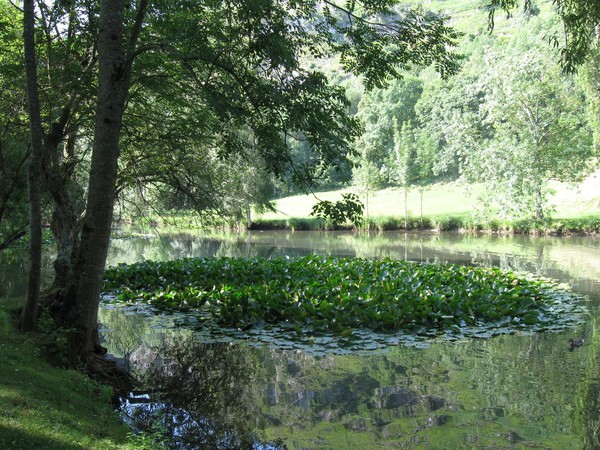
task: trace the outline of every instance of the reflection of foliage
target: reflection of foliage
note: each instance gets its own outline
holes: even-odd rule
[[[253,448],[259,440],[253,431],[255,420],[255,415],[247,386],[256,382],[258,364],[243,347],[224,344],[199,345],[193,338],[185,338],[172,343],[164,343],[161,347],[149,349],[134,356],[138,364],[148,368],[141,370],[143,384],[149,387],[154,394],[153,403],[145,399],[131,400],[128,408],[134,425],[138,431],[148,431],[169,448],[241,448]],[[272,444],[270,448],[278,448]]]
[[[445,448],[462,448],[467,441],[474,447],[502,448],[516,444],[526,447],[576,448],[578,429],[594,422],[594,414],[573,416],[577,393],[583,389],[579,375],[586,348],[570,353],[563,335],[540,335],[532,337],[512,336],[442,345],[436,344],[427,349],[392,348],[385,354],[312,357],[301,352],[251,348],[241,345],[202,345],[189,338],[180,338],[173,344],[139,353],[136,357],[149,386],[161,394],[153,398],[140,400],[137,409],[138,429],[153,430],[166,447],[203,448],[249,448],[260,430],[267,441],[280,442],[283,437],[288,448],[313,448],[316,441],[324,448],[371,448],[376,445],[434,448],[442,441]],[[217,433],[202,442],[208,426]]]
[[[362,356],[352,355],[312,359],[305,356],[286,354],[279,363],[277,383],[268,392],[277,391],[277,397],[267,395],[267,406],[262,410],[285,423],[292,423],[294,428],[269,426],[268,436],[288,436],[286,441],[298,448],[310,447],[310,442],[320,438],[323,446],[334,448],[364,448],[376,445],[407,448],[464,448],[467,441],[474,448],[508,448],[516,444],[525,447],[582,448],[574,426],[585,426],[586,422],[571,423],[579,375],[577,354],[568,352],[565,337],[558,335],[538,335],[532,338],[520,336],[506,336],[490,340],[476,340],[455,344],[435,345],[425,350],[393,348],[385,355]]]
[[[123,358],[124,364],[128,367],[130,355],[149,339],[149,325],[146,317],[140,314],[126,315],[115,309],[101,308],[99,312],[99,319],[102,329],[103,344],[110,349],[111,354],[119,358]]]

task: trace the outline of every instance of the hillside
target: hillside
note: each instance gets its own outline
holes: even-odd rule
[[[593,214],[600,214],[600,169],[585,179],[579,186],[570,186],[564,183],[552,182],[551,186],[556,192],[551,198],[551,204],[555,205],[556,210],[553,216],[565,218]],[[430,217],[444,215],[461,215],[470,214],[475,211],[476,197],[483,188],[479,185],[469,186],[459,183],[442,183],[433,185],[423,193],[423,215]],[[350,192],[357,192],[367,207],[367,196],[353,188],[346,188],[338,190],[320,192],[313,194],[291,196],[275,200],[276,213],[267,213],[259,217],[266,219],[271,219],[293,217],[309,217],[312,206],[320,200],[328,200],[333,201],[340,200],[343,193]],[[404,216],[404,192],[398,188],[389,188],[370,193],[368,200],[368,216]],[[416,190],[411,190],[408,196],[408,204],[409,216],[420,216],[420,193]]]

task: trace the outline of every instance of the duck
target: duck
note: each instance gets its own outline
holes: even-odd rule
[[[581,347],[584,343],[584,339],[583,336],[579,338],[573,338],[569,339],[570,351],[573,351],[574,347],[575,348]]]

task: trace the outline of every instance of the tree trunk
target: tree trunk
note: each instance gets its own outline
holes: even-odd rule
[[[142,0],[139,4],[135,25],[131,33],[127,57],[124,46],[124,22],[125,0],[103,0],[100,7],[98,50],[99,75],[93,151],[92,155],[86,214],[82,227],[78,255],[73,272],[73,281],[70,285],[67,295],[68,302],[66,320],[73,332],[70,336],[70,340],[72,356],[89,364],[96,359],[90,357],[99,347],[97,325],[97,319],[102,283],[109,243],[115,194],[119,152],[119,145],[122,117],[124,113],[130,78],[130,74],[135,45],[141,29],[148,1]]]
[[[73,266],[78,253],[78,240],[79,224],[71,203],[69,197],[60,197],[60,203],[56,203],[56,198],[54,210],[52,215],[51,228],[55,242],[56,242],[57,254],[54,264],[54,282],[51,291],[55,291],[56,289],[63,290],[68,286],[73,275]]]
[[[535,218],[538,220],[543,220],[544,218],[544,201],[541,187],[538,187],[535,194]]]
[[[29,267],[26,303],[22,311],[20,322],[21,330],[32,330],[36,328],[40,293],[41,277],[42,234],[41,221],[41,195],[40,191],[41,159],[43,140],[39,99],[34,34],[35,18],[33,0],[24,0],[24,41],[25,63],[27,82],[28,109],[30,126],[31,152],[28,173],[29,219],[29,231],[30,235],[29,248]]]
[[[420,219],[421,229],[425,228],[424,227],[423,209],[423,205],[424,189],[425,188],[421,187],[420,192]]]
[[[43,163],[43,172],[46,186],[53,202],[54,208],[51,223],[51,227],[57,250],[57,256],[54,262],[55,277],[51,292],[60,297],[71,281],[74,264],[77,258],[79,233],[81,224],[79,219],[83,212],[83,205],[79,205],[70,193],[68,187],[72,173],[70,163],[65,164],[61,157],[62,151],[60,147],[65,138],[67,123],[73,118],[70,108],[64,107],[60,119],[51,125],[45,139]],[[74,137],[75,131],[71,129],[67,143],[67,147],[74,144]]]
[[[407,230],[408,230],[408,208],[407,204],[408,200],[408,188],[405,187],[404,190],[404,229]]]
[[[249,203],[246,208],[246,221],[247,229],[250,229],[252,226],[251,206]]]
[[[119,151],[119,142],[121,123],[127,92],[123,43],[124,23],[124,0],[113,1],[106,0],[101,2],[98,45],[99,67],[98,94],[93,149],[89,185],[86,216],[83,224],[78,255],[73,272],[74,283],[69,286],[66,321],[74,332],[71,336],[71,347],[73,356],[85,361],[94,350],[97,343],[97,317],[102,281],[109,243]]]

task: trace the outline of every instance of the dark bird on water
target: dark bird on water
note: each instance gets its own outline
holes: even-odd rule
[[[575,348],[581,347],[584,343],[584,339],[585,338],[581,337],[576,339],[573,338],[569,339],[570,351],[573,351],[574,347]]]

